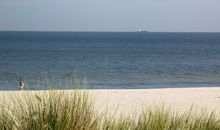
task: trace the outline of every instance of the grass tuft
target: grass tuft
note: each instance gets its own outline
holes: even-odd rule
[[[75,129],[80,130],[84,129],[89,130],[98,128],[98,117],[94,109],[93,103],[91,102],[87,92],[83,91],[84,92],[79,92],[78,90],[74,90],[74,92],[55,91],[51,90],[40,93],[33,94],[25,93],[25,95],[18,96],[16,95],[11,96],[11,101],[13,105],[9,108],[7,113],[11,113],[7,115],[3,113],[1,117],[8,117],[6,121],[10,123],[5,124],[3,123],[1,124],[7,127],[12,126],[17,129],[22,130],[58,130]],[[13,117],[13,121],[11,124],[10,121]],[[5,121],[6,120],[0,120]]]

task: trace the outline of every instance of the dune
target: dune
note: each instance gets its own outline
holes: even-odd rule
[[[152,89],[95,89],[87,90],[90,96],[94,98],[95,106],[96,110],[103,113],[107,112],[118,115],[125,114],[135,115],[142,111],[143,109],[156,106],[159,107],[167,107],[176,112],[185,112],[191,110],[196,112],[201,111],[206,111],[211,112],[213,111],[220,112],[220,87],[204,87],[202,88],[174,88]],[[43,94],[49,90],[30,91],[26,90],[24,91],[0,91],[0,101],[1,103],[9,101],[11,95],[15,95],[20,96],[24,99],[26,94]],[[73,92],[75,90],[52,90],[56,91]]]

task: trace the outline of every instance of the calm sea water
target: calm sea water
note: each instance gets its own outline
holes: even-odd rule
[[[62,88],[69,80],[77,77],[82,80],[86,78],[89,88],[154,88],[167,87],[220,86],[220,33],[159,33],[115,32],[0,32],[0,90],[18,89],[18,78],[24,78],[29,89],[43,89],[48,86],[43,83],[46,79],[57,82],[58,85],[53,85],[53,87]]]

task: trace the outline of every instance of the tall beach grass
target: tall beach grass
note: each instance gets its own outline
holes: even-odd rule
[[[47,90],[49,91],[33,92],[21,92],[20,95],[11,94],[8,103],[1,104],[0,127],[2,129],[12,129],[10,128],[21,130],[55,130],[78,129],[78,130],[85,129],[98,129],[98,117],[94,109],[94,106],[86,91],[81,92],[77,90],[73,92],[54,90]]]

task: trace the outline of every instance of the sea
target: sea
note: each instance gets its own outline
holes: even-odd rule
[[[34,90],[43,89],[71,89],[75,87],[81,88],[98,89],[136,89],[159,88],[209,87],[215,87],[220,86],[220,33],[198,33],[176,32],[38,32],[0,31],[0,90],[17,90],[20,78],[24,80],[26,89]]]

